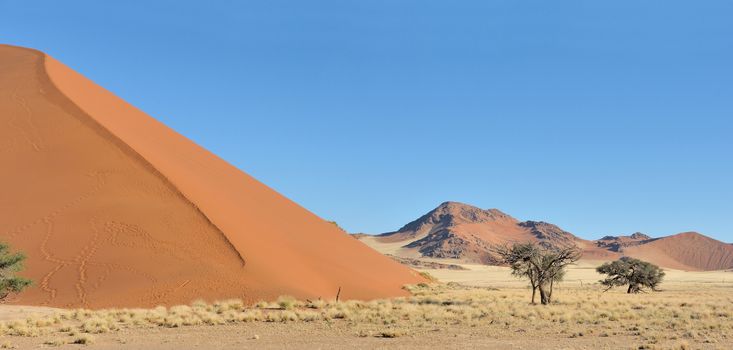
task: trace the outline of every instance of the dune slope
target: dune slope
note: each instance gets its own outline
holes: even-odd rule
[[[183,303],[199,298],[210,299],[238,297],[248,301],[288,294],[303,298],[332,298],[341,286],[341,297],[363,299],[403,295],[402,285],[422,280],[414,272],[377,253],[311,213],[43,53],[28,49],[0,45],[0,164],[4,164],[0,179],[0,238],[29,255],[24,275],[35,280],[35,286],[19,296],[15,303],[69,307],[148,306]]]
[[[625,255],[655,262],[662,266],[685,270],[701,271],[710,270],[721,270],[733,268],[733,246],[694,232],[687,232],[646,241],[642,244],[630,246],[623,249]]]

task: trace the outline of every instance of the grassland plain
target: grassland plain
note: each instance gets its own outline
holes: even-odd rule
[[[342,348],[346,346],[361,348],[433,348],[556,349],[733,349],[733,272],[689,272],[671,271],[662,291],[629,295],[621,289],[604,292],[588,265],[580,264],[569,271],[568,280],[556,291],[554,304],[547,306],[529,305],[529,291],[522,282],[511,278],[505,268],[471,266],[459,271],[430,270],[445,281],[474,279],[462,283],[452,282],[408,286],[413,296],[384,300],[339,302],[320,300],[300,301],[286,296],[248,306],[236,299],[210,303],[201,301],[187,305],[149,309],[63,310],[39,309],[39,315],[31,315],[32,309],[25,308],[21,319],[1,321],[0,326],[0,348],[77,348],[82,345],[96,349],[140,348],[153,349],[205,348],[210,349],[273,348]]]

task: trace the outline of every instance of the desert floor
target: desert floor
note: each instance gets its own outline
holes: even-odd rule
[[[443,348],[538,349],[733,349],[733,272],[686,272],[669,270],[662,291],[629,295],[620,290],[605,292],[595,283],[599,278],[593,270],[594,262],[584,262],[570,269],[566,282],[556,288],[553,306],[529,305],[530,292],[523,282],[510,277],[507,268],[465,265],[466,270],[427,270],[444,283],[411,287],[413,297],[365,302],[353,301],[298,301],[288,298],[247,306],[235,300],[209,304],[199,302],[188,306],[142,310],[60,310],[7,305],[0,307],[1,333],[0,346],[5,348],[178,349],[315,348],[319,349],[362,348]]]

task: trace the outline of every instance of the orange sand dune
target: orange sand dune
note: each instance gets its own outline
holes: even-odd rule
[[[303,298],[333,298],[341,286],[341,297],[365,299],[403,295],[402,285],[422,281],[413,271],[377,253],[311,213],[43,53],[29,49],[0,45],[0,165],[0,238],[29,255],[23,275],[35,280],[35,286],[20,295],[15,303],[67,307],[153,306],[186,303],[198,298],[211,299],[237,297],[248,301],[288,294]]]
[[[642,244],[624,248],[623,254],[645,260],[652,261],[662,266],[683,270],[703,271],[708,270],[721,270],[733,268],[733,246],[694,232],[686,232],[670,236],[648,240]]]

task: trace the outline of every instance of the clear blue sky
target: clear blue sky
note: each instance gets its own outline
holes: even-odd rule
[[[657,237],[693,229],[730,243],[733,237],[733,1],[341,1],[97,1],[46,1],[0,0],[0,42],[42,49],[324,218],[335,220],[350,231],[376,233],[394,230],[447,200],[467,202],[485,208],[496,207],[520,219],[547,220],[585,238],[642,231]]]

